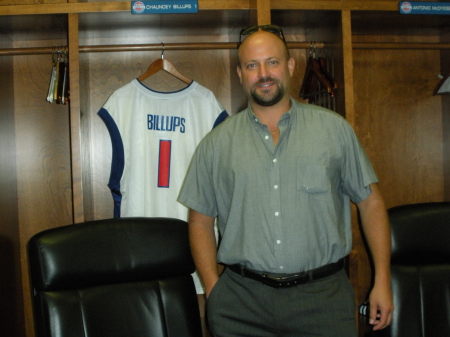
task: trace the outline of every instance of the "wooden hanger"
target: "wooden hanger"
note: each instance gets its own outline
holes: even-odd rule
[[[334,92],[337,88],[337,84],[334,81],[331,76],[326,69],[326,59],[322,57],[317,57],[315,48],[312,43],[309,50],[309,56],[307,62],[302,84],[300,91],[300,96],[305,99],[318,94],[321,90],[325,90],[330,96],[334,96]]]
[[[188,85],[193,81],[180,73],[170,61],[164,58],[164,44],[163,49],[161,54],[161,58],[156,60],[152,62],[144,73],[137,78],[142,81],[154,74],[162,70],[167,72],[180,80]]]

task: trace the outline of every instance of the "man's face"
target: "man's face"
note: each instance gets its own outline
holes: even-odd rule
[[[278,37],[271,33],[259,31],[249,36],[244,42],[239,49],[239,53],[240,67],[238,67],[238,74],[244,89],[246,93],[252,101],[261,106],[270,106],[274,105],[284,98],[289,96],[290,79],[293,73],[295,64],[293,59],[288,57],[287,52],[283,43]]]

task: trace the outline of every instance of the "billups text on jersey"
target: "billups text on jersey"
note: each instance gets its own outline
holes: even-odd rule
[[[163,131],[167,131],[185,133],[185,118],[177,116],[171,116],[157,115],[147,114],[147,126],[149,130]]]

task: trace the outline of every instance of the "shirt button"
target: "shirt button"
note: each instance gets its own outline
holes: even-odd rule
[[[274,189],[278,189],[278,185],[274,185],[273,187]]]
[[[279,212],[277,210],[274,214],[275,216],[279,216]]]
[[[277,163],[277,158],[274,158],[273,161],[273,163]]]
[[[284,269],[284,266],[279,266],[279,269],[282,270]]]
[[[266,134],[264,138],[267,140],[269,139],[269,136],[267,135]]]
[[[277,245],[278,244],[281,244],[281,240],[276,240]]]

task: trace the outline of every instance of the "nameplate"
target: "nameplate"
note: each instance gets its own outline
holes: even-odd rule
[[[198,0],[151,0],[149,1],[131,1],[131,14],[165,14],[188,13],[198,13]]]
[[[418,2],[400,1],[399,6],[400,14],[421,14],[442,15],[450,15],[450,2]]]

